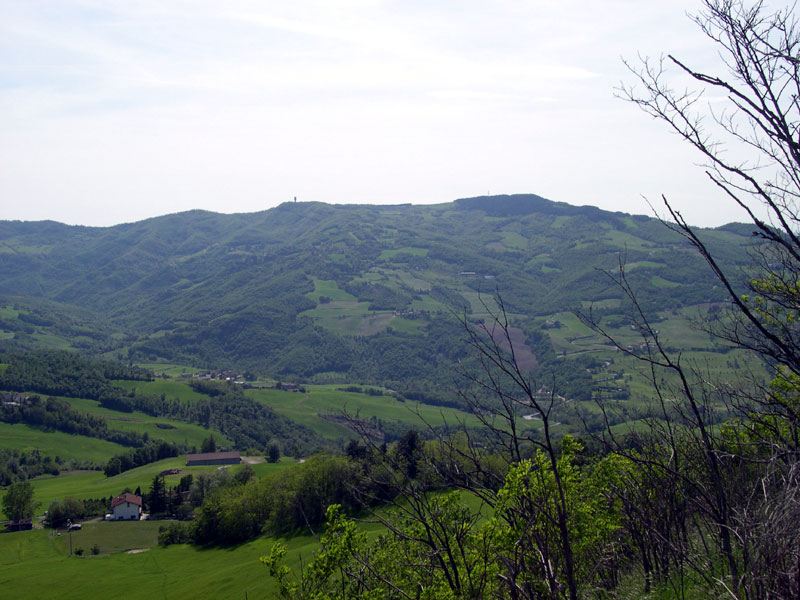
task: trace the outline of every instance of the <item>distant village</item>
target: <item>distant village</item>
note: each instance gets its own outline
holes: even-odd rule
[[[185,373],[181,374],[181,378],[189,378],[203,380],[208,380],[229,381],[235,384],[244,385],[245,381],[243,374],[233,370],[206,370],[192,373]]]
[[[246,380],[245,374],[232,370],[204,370],[191,373],[183,373],[180,377],[186,379],[190,379],[204,381],[226,381],[236,385],[247,386],[251,385]],[[297,383],[285,382],[275,382],[274,388],[285,391],[302,392],[306,391],[305,387]]]

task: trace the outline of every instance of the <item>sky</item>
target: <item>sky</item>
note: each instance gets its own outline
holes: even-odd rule
[[[647,215],[665,194],[691,224],[714,226],[742,218],[702,173],[699,156],[660,123],[615,95],[615,87],[634,80],[622,61],[669,52],[698,68],[719,66],[715,48],[686,15],[700,10],[699,1],[583,0],[396,0],[275,1],[271,0],[0,0],[0,219],[53,221],[102,227],[196,208],[226,213],[260,211],[290,200],[364,204],[428,204],[487,194],[534,193],[556,201]]]

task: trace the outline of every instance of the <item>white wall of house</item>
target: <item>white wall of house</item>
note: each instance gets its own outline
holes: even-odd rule
[[[139,509],[141,508],[137,505],[129,502],[124,502],[114,507],[113,510],[114,520],[129,520],[133,519],[138,520],[140,515]]]

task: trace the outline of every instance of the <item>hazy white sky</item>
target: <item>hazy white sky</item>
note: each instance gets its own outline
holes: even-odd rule
[[[694,164],[700,159],[663,126],[614,96],[614,86],[631,79],[620,59],[670,52],[699,67],[716,65],[716,52],[685,14],[699,10],[699,1],[581,0],[416,1],[344,0],[280,2],[269,0],[0,0],[0,219],[53,220],[74,224],[107,225],[196,208],[230,213],[262,210],[292,199],[338,203],[435,203],[489,193],[536,193],[553,200],[636,213],[650,212],[642,196],[656,202],[665,193],[691,222],[713,226],[739,218]]]

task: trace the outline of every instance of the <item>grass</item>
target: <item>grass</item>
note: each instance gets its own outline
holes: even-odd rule
[[[587,310],[590,308],[601,310],[601,309],[618,308],[620,307],[621,303],[620,299],[614,298],[605,299],[593,301],[582,301],[581,304],[582,308]]]
[[[425,328],[425,322],[420,320],[413,320],[400,317],[395,317],[390,321],[389,325],[393,330],[398,332],[414,334],[418,333]]]
[[[259,560],[278,540],[288,547],[283,563],[296,573],[319,548],[317,539],[306,534],[285,539],[264,537],[233,547],[207,548],[176,544],[165,548],[156,545],[158,527],[168,522],[139,522],[88,522],[81,531],[71,533],[73,548],[82,547],[84,556],[69,555],[69,534],[38,530],[0,534],[0,582],[5,597],[20,599],[78,599],[103,597],[122,597],[135,600],[202,598],[269,598],[275,592],[275,583]],[[377,523],[362,523],[358,526],[374,541],[385,529]],[[462,498],[471,509],[481,509],[480,502],[474,497],[462,493]],[[91,548],[96,543],[100,549],[99,555],[91,555]],[[129,554],[133,549],[146,551]]]
[[[640,237],[629,233],[617,230],[609,230],[604,233],[604,238],[622,249],[622,248],[630,250],[645,250],[651,245]]]
[[[179,474],[165,476],[165,481],[168,487],[175,487],[182,477],[188,474],[196,476],[203,472],[212,472],[219,467],[212,465],[186,467],[186,455],[169,458],[134,469],[109,478],[102,471],[79,471],[63,473],[58,476],[45,475],[30,480],[34,490],[34,499],[39,505],[36,514],[42,514],[55,499],[61,499],[69,496],[83,499],[88,498],[105,498],[118,495],[128,488],[134,491],[138,486],[143,491],[149,490],[155,476],[166,470],[179,469]],[[298,462],[294,458],[283,457],[278,463],[263,463],[252,465],[255,475],[258,477],[290,467]],[[244,465],[227,467],[235,474]]]
[[[31,335],[36,339],[38,343],[42,348],[58,350],[66,350],[72,347],[69,341],[62,337],[50,334],[37,332]]]
[[[77,410],[104,417],[107,421],[110,430],[135,431],[141,433],[147,433],[151,439],[161,439],[174,443],[200,447],[203,441],[213,433],[218,443],[224,446],[232,445],[231,441],[218,431],[207,429],[202,426],[164,417],[156,417],[139,412],[126,413],[105,408],[99,405],[97,401],[86,399],[63,398]],[[159,427],[158,424],[170,426],[169,428]]]
[[[335,301],[325,304],[320,304],[314,309],[303,311],[300,315],[314,318],[321,326],[342,334],[349,335],[370,336],[386,329],[394,317],[393,312],[387,311],[369,312],[369,302],[341,301]]]
[[[393,271],[393,273],[402,286],[418,292],[422,292],[429,291],[432,287],[431,283],[423,279],[416,277],[415,274],[405,271],[401,271]]]
[[[58,456],[64,460],[74,459],[105,463],[111,456],[124,452],[127,448],[118,444],[95,438],[55,431],[49,432],[23,424],[11,424],[0,421],[0,438],[4,448],[26,451],[37,449],[45,456]]]
[[[473,416],[455,409],[399,401],[390,396],[371,396],[367,394],[339,391],[335,385],[307,386],[307,393],[303,394],[278,390],[247,390],[247,395],[273,408],[276,412],[308,426],[327,438],[355,437],[354,433],[343,427],[319,418],[320,414],[340,414],[345,411],[361,420],[368,420],[373,417],[389,421],[399,421],[408,425],[420,426],[421,419],[433,425],[441,424],[443,420],[454,425],[460,420],[465,420],[469,426],[479,426],[478,420]]]
[[[499,308],[492,294],[488,293],[482,293],[470,291],[465,291],[460,294],[466,299],[470,306],[470,310],[473,317],[485,316],[490,312],[496,315],[499,310]]]
[[[441,312],[449,310],[445,305],[433,299],[427,295],[421,295],[419,300],[412,300],[411,309],[416,310],[420,310],[432,312]]]
[[[0,535],[0,583],[5,597],[21,600],[38,599],[80,600],[85,598],[118,597],[134,600],[205,598],[267,598],[274,590],[274,583],[258,560],[261,555],[267,554],[276,540],[271,538],[263,538],[231,548],[215,548],[207,549],[181,545],[164,548],[156,546],[137,554],[124,553],[76,556],[65,556],[46,529]],[[287,541],[288,549],[286,565],[298,568],[301,554],[306,562],[319,545],[312,536],[298,536]],[[98,527],[119,525],[115,532],[121,535],[130,535],[141,541],[146,534],[121,528],[135,523],[99,523]],[[77,536],[73,532],[73,546]]]
[[[164,477],[168,487],[174,487],[185,474],[197,475],[202,472],[209,472],[218,468],[214,465],[186,467],[186,455],[177,457],[169,458],[121,473],[113,477],[106,477],[102,471],[81,471],[61,474],[57,476],[40,476],[30,481],[34,488],[35,501],[41,503],[39,513],[47,508],[53,500],[70,496],[78,498],[99,498],[119,495],[126,488],[134,490],[139,486],[143,491],[149,490],[155,476],[165,470],[179,469],[181,473]],[[289,461],[271,465],[270,469],[279,469],[290,465]],[[230,468],[234,472],[243,467],[235,466]],[[259,471],[269,472],[267,468],[259,468]]]
[[[425,256],[429,253],[427,248],[411,247],[401,247],[403,248],[382,250],[379,259],[382,260],[389,260],[394,258],[400,253],[413,255],[414,256]]]
[[[187,365],[182,365],[166,363],[140,363],[136,366],[152,370],[157,375],[166,375],[170,377],[177,377],[184,373],[194,373],[201,370]]]
[[[325,296],[329,298],[333,301],[354,301],[357,299],[347,292],[340,289],[335,281],[331,280],[313,279],[315,288],[313,292],[310,292],[305,296],[319,303],[319,296]]]
[[[171,521],[148,521],[108,522],[95,520],[90,522],[83,523],[81,530],[75,531],[70,534],[65,532],[60,535],[51,529],[50,536],[54,547],[61,555],[70,556],[70,538],[71,536],[73,551],[81,547],[84,551],[84,556],[92,555],[91,548],[97,544],[100,551],[96,556],[119,553],[130,550],[150,548],[158,544],[158,530],[160,526],[166,525]]]
[[[185,382],[173,380],[155,379],[157,380],[149,382],[141,381],[119,380],[113,381],[113,384],[126,390],[130,391],[135,388],[138,393],[150,394],[159,396],[163,394],[168,400],[176,398],[185,401],[192,402],[208,398],[206,396],[194,390]]]
[[[656,288],[668,288],[679,287],[682,285],[680,283],[674,282],[666,279],[660,276],[656,275],[656,276],[651,277],[649,281],[652,286]]]
[[[528,246],[528,239],[516,232],[504,231],[502,233],[502,244],[508,248],[519,250],[526,250]]]
[[[662,262],[659,262],[643,260],[644,261],[638,261],[625,264],[625,271],[632,271],[638,268],[664,268],[668,265]]]
[[[20,313],[20,311],[15,309],[12,306],[8,305],[6,306],[0,307],[0,318],[11,319],[16,319]]]

